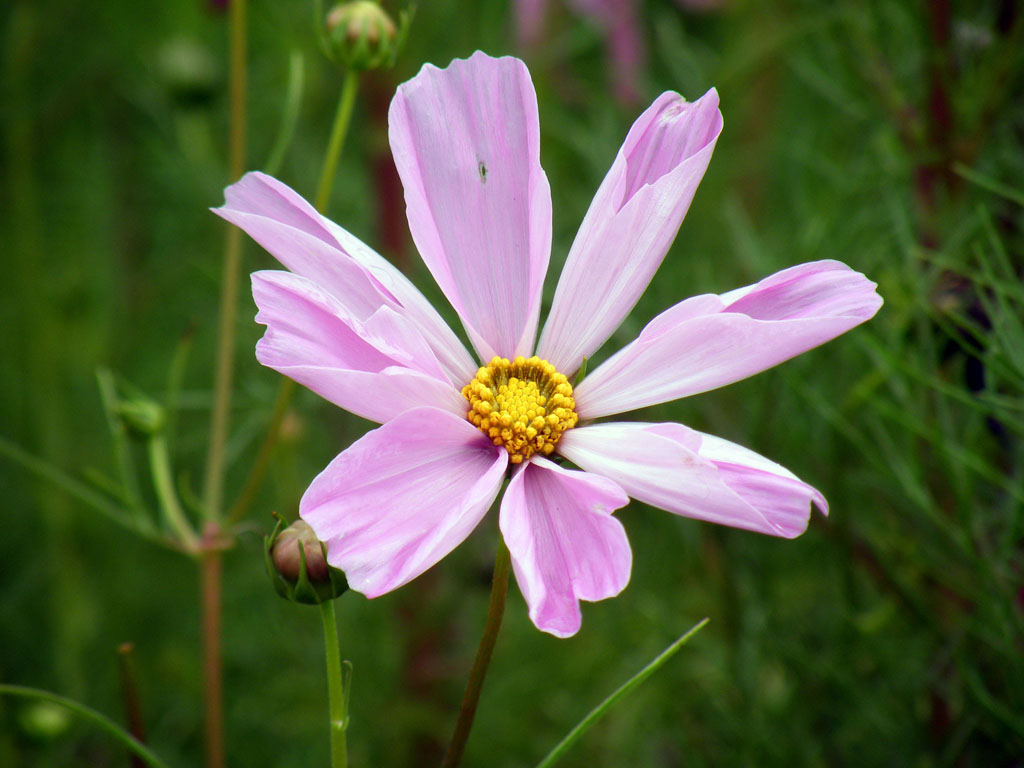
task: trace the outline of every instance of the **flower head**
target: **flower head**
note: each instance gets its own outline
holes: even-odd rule
[[[551,241],[551,202],[548,182],[539,161],[539,128],[535,93],[525,65],[514,58],[491,58],[479,52],[442,70],[430,65],[398,89],[389,114],[391,147],[405,190],[410,232],[427,267],[458,314],[476,353],[474,359],[413,284],[368,246],[318,213],[294,191],[270,177],[253,172],[229,188],[220,215],[246,230],[290,271],[259,271],[252,276],[258,321],[268,327],[256,350],[258,359],[353,413],[381,423],[340,454],[312,483],[301,500],[300,514],[327,545],[329,563],[345,571],[351,588],[372,597],[394,590],[433,566],[472,532],[508,480],[498,520],[532,619],[541,630],[567,637],[580,628],[580,602],[616,596],[629,581],[632,555],[623,526],[613,514],[631,497],[677,514],[782,537],[794,537],[806,530],[811,504],[827,513],[824,497],[790,472],[745,448],[677,424],[594,420],[713,389],[755,374],[832,339],[870,318],[882,304],[872,282],[838,261],[821,261],[792,267],[742,289],[684,300],[652,319],[638,337],[572,387],[574,375],[628,315],[667,252],[705,171],[723,123],[714,89],[692,104],[673,92],[663,94],[635,121],[582,222],[557,285],[550,312],[535,344]]]

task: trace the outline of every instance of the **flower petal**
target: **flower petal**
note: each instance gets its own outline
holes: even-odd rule
[[[453,383],[461,383],[472,377],[477,367],[457,337],[421,293],[404,275],[377,253],[340,227],[319,214],[308,202],[280,181],[259,172],[251,172],[225,190],[226,204],[213,212],[240,227],[291,271],[312,280],[331,293],[351,311],[364,318],[384,304],[406,316],[417,324]]]
[[[539,629],[560,637],[567,637],[577,633],[581,622],[579,600],[596,601],[617,595],[629,583],[632,555],[623,525],[610,513],[628,503],[628,498],[614,482],[597,475],[565,469],[545,459],[536,457],[514,475],[505,492],[500,511],[500,529],[510,552],[517,581],[528,605],[530,618]]]
[[[530,356],[536,332],[542,287],[551,248],[551,193],[539,159],[539,126],[535,93],[525,64],[514,58],[494,59],[478,52],[466,60],[457,60],[444,70],[426,64],[416,77],[399,87],[389,111],[389,135],[395,162],[404,186],[411,234],[427,267],[460,316],[481,358]]]
[[[559,452],[584,469],[615,480],[632,498],[683,516],[787,538],[799,536],[807,527],[810,505],[813,500],[826,513],[828,508],[821,494],[780,466],[742,447],[673,423],[606,423],[573,429],[563,435],[558,445]]]
[[[818,261],[783,270],[752,286],[719,296],[698,296],[679,303],[652,320],[636,340],[619,351],[587,377],[574,391],[579,417],[586,419],[617,413],[704,392],[749,377],[826,342],[873,317],[882,304],[874,283],[838,261]]]
[[[701,440],[700,455],[714,463],[726,485],[767,518],[784,529],[798,535],[806,529],[808,512],[812,503],[822,514],[827,516],[829,511],[828,503],[820,491],[802,481],[789,470],[751,450],[713,435],[699,433]]]
[[[717,93],[713,88],[697,101],[689,104],[676,93],[665,92],[637,119],[590,206],[571,249],[557,287],[552,308],[538,344],[538,354],[564,372],[576,371],[584,357],[590,357],[611,335],[638,300],[667,253],[707,167],[722,126]]]
[[[253,295],[260,309],[255,320],[267,326],[266,333],[256,346],[256,357],[261,363],[286,375],[343,408],[371,420],[386,421],[404,410],[429,405],[443,408],[459,415],[465,415],[466,401],[447,379],[432,351],[413,323],[384,305],[363,322],[332,296],[309,279],[284,271],[265,271],[252,274]]]
[[[507,452],[494,446],[466,420],[437,409],[423,408],[405,412],[359,439],[332,461],[314,480],[300,502],[300,515],[327,545],[329,563],[345,571],[350,587],[370,597],[382,595],[404,584],[427,570],[463,541],[483,517],[500,490],[508,460]]]

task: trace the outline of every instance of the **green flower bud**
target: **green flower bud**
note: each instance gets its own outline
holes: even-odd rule
[[[144,437],[155,435],[163,429],[166,423],[166,411],[159,403],[141,398],[134,398],[119,402],[116,407],[116,414],[132,432]]]
[[[401,30],[379,4],[370,0],[352,0],[336,5],[328,14],[325,21],[326,43],[329,56],[354,69],[365,70],[392,66],[402,42],[408,22],[408,14],[401,15]]]
[[[265,539],[265,557],[267,570],[277,592],[286,599],[306,604],[317,604],[336,598],[348,590],[348,584],[343,572],[329,565],[326,559],[326,546],[317,539],[311,527],[300,519],[283,529],[284,521],[279,518],[273,533]]]
[[[71,715],[66,708],[56,703],[45,701],[28,703],[18,714],[18,723],[26,736],[38,742],[47,742],[55,740],[64,735],[71,725]]]

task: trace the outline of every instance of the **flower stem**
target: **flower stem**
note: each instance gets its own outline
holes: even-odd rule
[[[124,707],[130,733],[138,742],[144,744],[146,740],[144,719],[142,713],[138,686],[132,656],[134,645],[128,641],[119,645],[116,650],[118,663],[119,677]],[[143,768],[145,761],[139,756],[132,753],[130,759],[132,768]]]
[[[358,82],[358,72],[350,68],[346,73],[322,169],[315,200],[315,208],[323,214],[328,206],[338,163],[345,140],[354,105]]]
[[[240,229],[232,226],[227,229],[223,262],[213,407],[211,411],[208,454],[203,496],[203,510],[208,519],[207,528],[203,532],[204,549],[199,556],[203,668],[204,675],[205,747],[207,768],[221,768],[224,764],[224,737],[221,650],[221,601],[222,555],[220,546],[225,466],[225,451],[228,434],[232,387],[234,341],[234,319],[237,300],[242,244]],[[229,177],[232,182],[244,172],[246,146],[247,36],[246,13],[248,0],[231,0],[229,24],[230,82]]]
[[[202,617],[202,645],[204,688],[205,746],[207,768],[221,768],[224,764],[224,743],[221,644],[221,591],[222,551],[215,542],[221,531],[216,523],[210,522],[203,536],[202,551],[199,558]]]
[[[324,632],[329,700],[331,759],[331,768],[346,768],[347,764],[346,733],[348,724],[347,699],[341,663],[334,600],[326,600],[320,604]]]
[[[169,453],[165,437],[160,433],[149,438],[148,445],[151,472],[158,503],[166,521],[174,531],[175,537],[187,553],[195,553],[198,548],[198,538],[180,504],[175,490],[171,472]]]
[[[107,716],[72,699],[46,691],[16,685],[0,684],[0,695],[8,695],[39,700],[57,704],[66,708],[112,736],[153,768],[168,768],[167,764],[154,754],[144,745]]]
[[[509,575],[510,555],[506,545],[500,534],[494,569],[489,607],[483,632],[464,695],[454,733],[442,763],[443,768],[454,768],[460,764],[474,719],[484,680],[491,658],[504,613]]]
[[[358,72],[349,69],[345,76],[321,172],[315,203],[316,208],[321,214],[326,211],[352,114],[358,86]],[[295,383],[288,379],[282,379],[275,402],[271,419],[256,458],[242,491],[228,514],[229,523],[236,522],[242,518],[255,498],[269,465],[269,460],[280,433],[280,428],[295,390]]]
[[[233,524],[242,519],[255,499],[270,463],[271,457],[279,436],[281,427],[296,386],[293,380],[282,377],[279,387],[268,428],[256,458],[237,501],[233,504],[227,516],[228,525]]]
[[[211,519],[219,519],[222,513],[225,453],[228,432],[232,387],[234,335],[234,320],[238,290],[238,275],[241,257],[241,232],[238,227],[229,226],[226,236],[221,285],[218,339],[213,407],[211,413],[209,446],[204,487],[204,510]],[[229,177],[232,182],[244,172],[246,132],[245,127],[246,97],[246,0],[230,0],[230,102]]]

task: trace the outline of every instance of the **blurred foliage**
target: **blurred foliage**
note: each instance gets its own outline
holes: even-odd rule
[[[676,243],[643,300],[605,349],[616,349],[658,312],[687,295],[728,290],[800,261],[837,257],[877,280],[887,304],[874,321],[831,344],[744,383],[639,414],[646,419],[674,419],[742,443],[789,467],[828,495],[833,513],[792,543],[709,526],[633,504],[621,513],[636,555],[632,582],[621,598],[585,607],[583,630],[562,641],[536,632],[514,587],[467,755],[467,766],[535,763],[592,706],[704,614],[713,620],[705,631],[577,745],[563,765],[722,766],[1012,766],[1024,755],[1024,467],[1020,444],[1024,428],[1024,8],[1015,0],[815,3],[808,0],[696,3],[645,0],[641,20],[648,55],[638,88],[648,101],[667,88],[694,99],[714,84],[721,94],[726,130]],[[0,437],[82,481],[118,472],[94,372],[108,367],[145,393],[177,395],[172,460],[185,488],[203,475],[223,223],[210,214],[226,181],[226,20],[215,3],[16,0],[3,5],[0,247],[7,287],[0,308]],[[96,515],[57,487],[29,474],[6,453],[0,468],[5,507],[0,550],[0,679],[69,695],[117,718],[120,712],[115,647],[132,640],[150,745],[173,766],[201,763],[201,700],[196,573],[191,562]],[[640,105],[612,100],[603,30],[552,0],[542,46],[517,51],[508,3],[422,2],[395,71],[366,78],[329,213],[408,271],[439,306],[443,303],[411,246],[386,145],[386,109],[393,88],[427,61],[441,65],[475,50],[525,55],[541,100],[542,159],[553,187],[555,236],[547,299],[580,219]],[[327,761],[326,695],[318,617],[275,596],[263,572],[261,545],[273,509],[292,517],[308,480],[368,425],[304,392],[293,403],[271,473],[236,549],[226,556],[224,609],[227,736],[230,765],[306,766]],[[353,765],[432,765],[449,734],[483,620],[496,527],[493,515],[464,546],[410,586],[372,602],[349,592],[338,603],[343,651],[355,664],[350,747]],[[307,196],[313,191],[342,73],[317,53],[309,3],[255,0],[250,10],[250,168],[265,166],[288,100],[289,60],[296,50],[304,59],[305,87],[293,141],[278,175]],[[0,702],[0,766],[122,765],[127,756],[99,734],[31,704]],[[238,370],[228,488],[239,489],[272,408],[278,379],[250,353],[259,333],[248,299],[238,306]],[[274,266],[269,256],[249,244],[245,271]],[[177,391],[178,339],[195,338]]]

